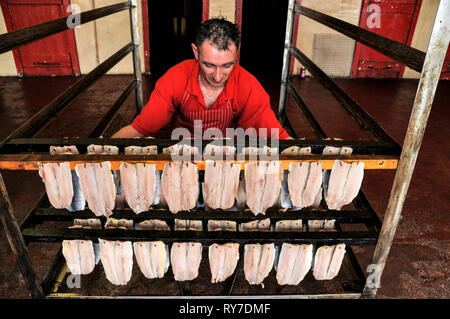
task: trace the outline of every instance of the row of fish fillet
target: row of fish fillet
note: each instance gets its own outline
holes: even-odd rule
[[[171,266],[175,281],[189,281],[198,277],[200,264],[202,259],[202,244],[197,242],[173,242],[169,255],[169,246],[160,241],[141,242],[119,241],[114,241],[99,239],[99,255],[107,279],[114,285],[126,285],[131,278],[133,267],[133,252],[142,274],[148,279],[162,278]],[[279,285],[296,285],[300,283],[312,267],[315,280],[330,280],[338,275],[345,253],[345,244],[338,244],[331,246],[319,246],[315,252],[313,244],[297,244],[283,243],[280,248],[271,243],[263,244],[256,243],[244,245],[244,272],[246,280],[253,285],[261,285],[274,267],[276,271],[276,278]],[[209,262],[211,274],[211,283],[223,282],[235,272],[239,257],[239,243],[233,243],[219,244],[215,243],[208,247]],[[95,267],[96,261],[93,242],[89,240],[64,240],[62,244],[64,256],[69,270],[73,275],[83,275],[91,273]]]
[[[202,185],[204,203],[206,209],[230,209],[244,202],[255,215],[263,214],[271,207],[294,208],[299,209],[312,206],[316,207],[321,203],[323,189],[325,200],[330,209],[340,210],[344,206],[352,202],[359,192],[364,174],[364,162],[348,163],[336,160],[330,174],[322,171],[321,162],[292,162],[288,172],[283,172],[280,161],[258,161],[245,164],[244,178],[240,178],[240,164],[229,162],[207,160],[205,168],[205,180]],[[135,163],[120,163],[120,181],[127,204],[136,214],[149,210],[152,205],[166,205],[172,213],[195,209],[199,204],[199,177],[196,165],[190,162],[167,162],[160,178],[155,164]],[[109,162],[76,164],[75,171],[81,187],[82,195],[87,202],[89,209],[99,216],[103,215],[110,216],[116,204],[117,183]],[[69,162],[63,163],[39,163],[39,173],[43,180],[50,203],[56,208],[67,208],[72,205],[74,194],[74,177],[70,169]],[[77,209],[84,209],[84,204]]]

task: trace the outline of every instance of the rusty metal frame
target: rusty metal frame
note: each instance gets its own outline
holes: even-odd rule
[[[137,19],[137,0],[126,0],[128,1],[75,14],[82,24],[128,9],[130,16],[131,37],[132,41],[79,80],[20,126],[0,143],[0,150],[13,138],[33,137],[48,125],[62,109],[66,107],[101,76],[125,57],[129,52],[133,51],[133,62],[135,78],[123,92],[100,122],[92,133],[97,134],[105,131],[133,89],[136,91],[136,107],[139,112],[142,107],[142,81],[140,69],[138,20]],[[27,245],[17,221],[2,177],[0,172],[0,217],[7,237],[26,286],[32,298],[44,298],[45,294],[33,268]],[[67,17],[58,19],[19,30],[0,35],[0,54],[49,36],[66,30],[70,28],[67,22]],[[24,228],[33,223],[35,211],[47,202],[45,195],[39,202],[36,207],[26,218],[22,226]],[[57,270],[59,264],[55,260],[44,282],[45,286]]]
[[[406,135],[387,207],[373,258],[372,264],[374,271],[374,282],[367,278],[361,297],[366,298],[374,298],[376,294],[395,233],[409,186],[427,123],[445,56],[448,48],[450,36],[450,2],[444,0],[440,1],[427,51],[423,52],[335,18],[305,7],[295,4],[295,0],[289,0],[288,11],[288,18],[292,20],[287,22],[285,52],[283,63],[282,81],[280,94],[279,117],[281,123],[289,122],[286,115],[286,103],[288,91],[292,94],[302,114],[310,127],[318,136],[323,138],[324,132],[312,117],[308,109],[289,81],[289,62],[291,54],[299,60],[340,103],[363,130],[367,127],[370,137],[374,140],[394,141],[390,137],[370,116],[366,116],[365,111],[341,89],[318,67],[287,39],[292,39],[292,25],[296,14],[301,14],[310,18],[358,41],[398,61],[407,65],[421,73]],[[368,201],[361,192],[359,198],[355,202],[370,208]],[[372,127],[376,129],[377,134],[373,135]]]

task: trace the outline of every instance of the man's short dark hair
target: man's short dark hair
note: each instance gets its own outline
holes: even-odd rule
[[[206,40],[212,41],[219,50],[228,50],[230,41],[234,43],[238,49],[239,45],[240,39],[240,32],[238,27],[239,26],[221,17],[213,18],[206,21],[198,27],[197,31],[196,40],[196,44],[198,48]]]

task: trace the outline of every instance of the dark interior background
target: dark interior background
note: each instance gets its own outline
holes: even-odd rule
[[[202,0],[174,0],[168,1],[154,0],[148,2],[149,16],[150,54],[150,69],[152,74],[157,78],[164,74],[169,68],[186,59],[194,58],[190,44],[194,41],[197,27],[201,24],[202,16]],[[186,31],[184,36],[181,31],[181,24],[182,18],[186,18]],[[173,19],[177,19],[177,28],[174,27]]]
[[[271,0],[243,0],[242,17],[240,64],[248,71],[256,76],[273,76],[280,77],[282,68],[282,60],[285,34],[288,0],[279,0],[275,1]]]

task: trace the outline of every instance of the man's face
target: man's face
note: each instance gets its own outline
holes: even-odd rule
[[[237,55],[237,47],[232,41],[227,50],[221,51],[214,45],[212,41],[206,40],[198,47],[194,44],[191,45],[194,52],[195,57],[198,61],[203,82],[207,82],[208,85],[219,88],[224,86],[234,67]]]

